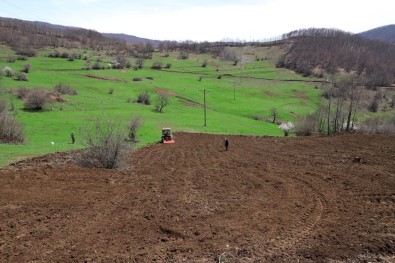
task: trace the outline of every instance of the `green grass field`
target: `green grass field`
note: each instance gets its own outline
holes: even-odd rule
[[[7,57],[16,55],[8,48],[0,46],[0,69],[7,65],[15,72],[20,71],[25,63],[31,63],[31,70],[28,75],[28,81],[22,82],[3,77],[1,81],[2,96],[14,109],[13,113],[25,128],[27,142],[23,145],[12,145],[0,144],[0,165],[24,158],[52,152],[83,148],[78,131],[96,116],[104,114],[119,121],[125,127],[132,116],[139,116],[144,124],[138,132],[140,146],[159,141],[162,127],[169,126],[175,131],[227,134],[282,136],[282,131],[274,124],[252,119],[253,115],[270,118],[270,110],[276,107],[279,113],[279,119],[286,121],[296,121],[298,116],[314,112],[320,103],[320,90],[303,80],[310,80],[287,70],[275,68],[270,61],[272,53],[265,48],[255,50],[255,55],[249,51],[248,63],[234,66],[230,63],[215,59],[206,54],[198,55],[193,54],[186,60],[179,60],[176,53],[164,58],[161,53],[154,53],[153,60],[145,60],[144,69],[138,70],[131,69],[83,70],[85,61],[78,59],[72,61],[62,58],[50,58],[46,56],[51,51],[40,51],[38,56],[24,61],[17,60],[13,63],[7,63]],[[28,112],[23,110],[23,103],[7,91],[21,87],[31,88],[40,87],[50,90],[59,83],[66,83],[79,92],[76,96],[62,96],[68,102],[48,104],[43,112]],[[135,100],[141,91],[149,92],[154,105],[159,92],[170,96],[170,104],[164,108],[164,113],[154,112],[154,106],[128,102],[128,99]],[[151,64],[160,60],[164,65],[171,63],[171,69],[151,70]],[[203,90],[207,90],[207,126],[204,126],[203,103]],[[102,58],[101,65],[107,65],[111,58],[95,54],[90,50],[89,56]],[[77,143],[71,144],[70,134],[75,131]],[[254,59],[257,55],[269,57],[258,62]],[[209,61],[206,67],[201,66],[205,58]],[[136,77],[141,77],[142,81],[131,81]],[[301,80],[296,82],[286,82],[292,79]],[[114,90],[113,94],[109,94],[110,89]]]

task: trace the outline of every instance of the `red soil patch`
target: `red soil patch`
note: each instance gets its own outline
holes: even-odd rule
[[[0,169],[0,262],[127,262],[218,262],[220,255],[229,262],[328,262],[332,260],[352,262],[374,261],[386,257],[394,259],[395,247],[395,136],[381,136],[353,135],[307,138],[277,138],[229,136],[230,151],[223,151],[223,136],[179,133],[176,137],[176,143],[171,145],[156,144],[137,151],[130,157],[134,169],[128,174],[112,170],[82,168],[74,165],[69,154],[49,155],[22,162]]]

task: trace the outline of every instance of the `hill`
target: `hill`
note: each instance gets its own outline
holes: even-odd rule
[[[395,44],[395,24],[391,25],[389,25],[380,27],[363,32],[359,33],[360,36],[370,39],[383,41]]]
[[[14,50],[23,55],[33,56],[36,50],[47,48],[81,48],[95,50],[103,50],[119,52],[124,52],[129,50],[127,43],[123,40],[111,38],[107,38],[97,31],[80,28],[57,25],[35,21],[27,21],[16,19],[6,18],[0,17],[0,44],[6,45],[10,47]]]
[[[328,29],[314,29],[309,29],[294,31],[284,36],[289,43],[286,47],[285,54],[280,57],[277,66],[291,69],[306,76],[313,75],[320,76],[342,72],[353,72],[364,77],[368,86],[388,86],[394,83],[395,79],[395,45],[379,41],[371,40],[355,35],[338,30]]]
[[[148,39],[144,38],[141,38],[136,36],[124,34],[106,33],[102,33],[102,35],[108,38],[118,39],[121,40],[132,43],[139,43],[146,44],[148,43],[155,47],[157,47],[161,41]]]

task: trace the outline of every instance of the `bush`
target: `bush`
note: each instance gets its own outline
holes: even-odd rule
[[[151,69],[160,70],[162,69],[162,62],[157,61],[156,63],[155,61],[151,67]]]
[[[378,117],[376,118],[372,118],[368,119],[363,122],[356,128],[357,132],[371,134],[395,134],[395,117],[389,118],[390,119],[385,119]]]
[[[31,91],[27,89],[28,88],[22,87],[14,91],[14,95],[19,99],[25,99],[29,93]]]
[[[4,67],[2,71],[3,71],[3,75],[6,77],[13,77],[14,73],[12,69],[11,68],[6,66],[7,67]]]
[[[17,60],[24,61],[28,60],[28,57],[24,56],[19,56],[18,55]]]
[[[133,142],[137,142],[139,141],[137,137],[137,131],[141,126],[142,123],[140,117],[136,116],[134,117],[132,117],[131,121],[127,127],[128,131],[128,135],[129,141]]]
[[[0,112],[0,142],[5,143],[24,143],[25,139],[24,138],[24,133],[23,126],[11,115],[5,110]]]
[[[30,73],[29,72],[31,68],[31,64],[29,63],[25,63],[23,67],[22,72],[26,73]]]
[[[67,59],[69,60],[67,61],[74,61],[75,57],[75,54],[69,54]]]
[[[93,64],[92,69],[95,70],[101,70],[102,68],[102,67],[99,62],[95,62],[97,63]]]
[[[88,147],[78,156],[77,162],[86,167],[95,167],[109,169],[119,168],[122,169],[126,168],[127,163],[131,149],[131,145],[125,141],[126,137],[126,131],[122,131],[118,122],[111,119],[97,118],[90,123],[89,122],[86,128],[81,131],[83,143]]]
[[[23,72],[17,72],[15,76],[15,80],[20,81],[27,81],[27,74]]]
[[[139,94],[137,98],[137,102],[143,104],[148,105],[152,104],[151,103],[150,95],[146,92],[143,92]]]
[[[31,90],[28,94],[24,102],[24,106],[25,110],[32,111],[39,111],[43,109],[47,101],[46,100],[47,92],[41,89],[34,89],[36,90]]]
[[[36,56],[36,51],[31,49],[18,49],[16,52],[17,55],[21,55],[29,57],[33,57]]]
[[[170,69],[172,66],[172,64],[171,63],[167,63],[165,67],[166,69]]]
[[[110,88],[108,92],[109,95],[110,93],[110,95],[114,93],[114,88]]]
[[[151,80],[153,80],[153,77],[148,76],[147,78],[146,76],[146,79]]]
[[[142,78],[136,77],[131,80],[135,81],[142,81]]]
[[[317,119],[316,121],[315,115],[308,115],[310,116],[306,116],[296,125],[295,130],[295,132],[297,136],[308,136],[312,135],[317,129],[316,128]]]
[[[204,68],[206,67],[208,63],[207,60],[208,59],[205,59],[202,64],[201,66]]]
[[[7,60],[8,63],[14,63],[16,60],[16,58],[14,57],[8,57]]]
[[[54,91],[59,93],[62,94],[72,95],[76,95],[78,94],[77,91],[70,88],[69,84],[60,83],[56,85],[53,88]]]

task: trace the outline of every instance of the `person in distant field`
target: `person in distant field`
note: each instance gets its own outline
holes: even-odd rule
[[[224,141],[225,150],[228,151],[229,146],[229,142],[227,138],[225,138]]]
[[[75,143],[75,136],[73,131],[71,134],[72,145],[73,144]]]

